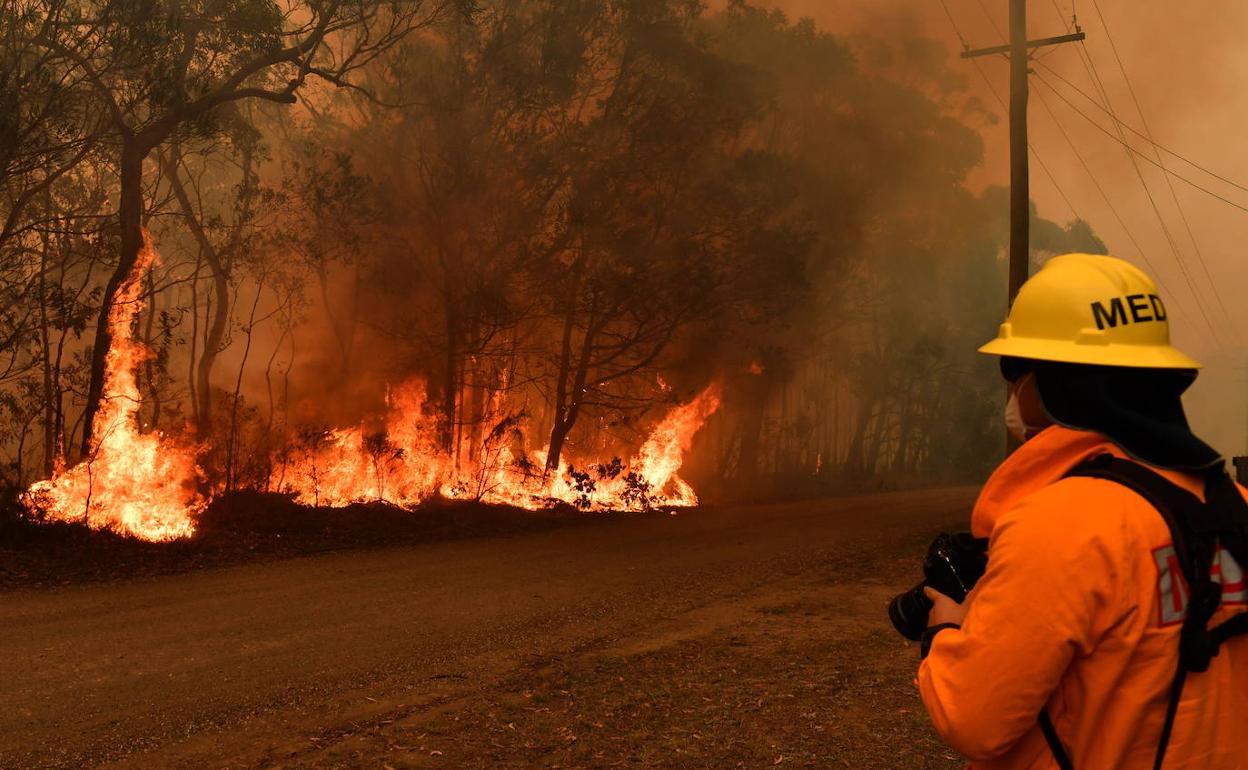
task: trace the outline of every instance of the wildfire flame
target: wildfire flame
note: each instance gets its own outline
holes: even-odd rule
[[[720,385],[712,384],[691,401],[670,411],[651,433],[645,443],[628,462],[578,464],[561,461],[559,468],[546,474],[546,450],[524,453],[507,441],[512,418],[504,417],[476,448],[475,458],[457,462],[437,445],[437,420],[425,410],[426,393],[422,380],[412,380],[390,393],[383,429],[370,432],[366,425],[305,436],[304,446],[295,458],[277,471],[282,475],[276,485],[306,504],[339,506],[354,502],[385,501],[410,508],[436,495],[536,509],[562,501],[586,510],[642,510],[653,507],[686,507],[698,504],[696,493],[677,473],[696,433],[720,404]]]
[[[131,338],[131,326],[141,310],[141,276],[157,262],[158,256],[145,235],[144,244],[130,278],[119,287],[107,321],[114,341],[106,357],[103,399],[95,419],[91,454],[72,468],[59,467],[51,479],[34,483],[25,494],[26,505],[52,520],[83,521],[95,529],[110,529],[147,540],[166,541],[194,534],[193,519],[206,505],[195,488],[198,473],[192,448],[173,444],[158,432],[142,434],[138,427],[140,395],[134,370],[151,355],[145,346]]]
[[[298,501],[312,505],[341,506],[354,502],[383,501],[406,507],[415,506],[436,492],[451,469],[449,459],[436,445],[436,421],[425,413],[426,392],[422,381],[413,380],[391,391],[387,399],[389,409],[383,430],[370,431],[365,425],[344,429],[305,432],[300,437],[300,447],[293,461],[274,470],[279,476],[274,485],[283,490],[296,493]]]
[[[272,485],[311,505],[334,506],[379,500],[410,508],[436,495],[534,509],[564,502],[585,510],[644,510],[656,507],[688,507],[699,503],[693,488],[677,474],[696,433],[720,405],[720,387],[714,383],[689,402],[673,408],[658,424],[635,455],[626,461],[559,463],[559,468],[546,472],[547,451],[525,452],[519,418],[508,413],[501,392],[492,400],[493,428],[465,452],[448,452],[440,443],[439,419],[427,411],[424,381],[412,380],[390,391],[384,421],[342,429],[310,430],[300,435],[297,449],[274,463]],[[201,475],[195,460],[196,446],[172,441],[160,432],[140,433],[138,420],[141,401],[135,370],[152,354],[130,334],[141,307],[141,277],[159,259],[147,236],[130,278],[119,288],[107,322],[114,341],[106,358],[104,396],[95,420],[91,454],[72,468],[58,467],[51,479],[34,483],[23,496],[26,506],[51,520],[82,521],[95,529],[110,529],[154,542],[191,536],[206,502],[196,489]]]

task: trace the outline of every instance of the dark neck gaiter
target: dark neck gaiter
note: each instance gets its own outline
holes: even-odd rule
[[[1157,467],[1180,470],[1204,470],[1224,462],[1218,452],[1191,432],[1180,398],[1196,378],[1196,371],[1097,366],[1035,361],[1031,363],[1044,408],[1055,422],[1069,428],[1095,431],[1107,437],[1135,459]]]
[[[1077,431],[1094,431],[1109,439],[1130,456],[1155,467],[1179,470],[1203,470],[1216,468],[1224,462],[1220,453],[1193,434],[1183,410],[1183,395],[1196,379],[1195,369],[1153,369],[1126,367],[1107,367],[1006,357],[1001,359],[1001,374],[1011,381],[1034,371],[1041,402],[1052,421]]]

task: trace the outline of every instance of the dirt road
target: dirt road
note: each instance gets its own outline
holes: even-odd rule
[[[617,517],[536,534],[380,550],[346,552],[138,581],[0,593],[0,768],[481,767],[956,767],[930,733],[910,683],[916,652],[893,635],[880,611],[888,594],[914,580],[919,553],[937,529],[964,520],[973,493],[966,489],[888,494],[800,504],[697,510],[674,516]]]

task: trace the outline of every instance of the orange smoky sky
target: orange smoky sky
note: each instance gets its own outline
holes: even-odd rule
[[[1032,149],[1031,194],[1042,216],[1063,222],[1079,217],[1088,221],[1114,254],[1132,260],[1159,278],[1170,306],[1175,343],[1207,365],[1187,402],[1194,427],[1227,454],[1244,454],[1248,433],[1248,301],[1248,213],[1172,176],[1173,194],[1149,144],[1129,131],[1149,134],[1153,141],[1231,182],[1223,181],[1163,151],[1164,166],[1237,205],[1247,207],[1248,167],[1248,144],[1244,140],[1248,108],[1248,48],[1242,33],[1248,26],[1248,3],[1238,0],[1179,3],[1166,0],[1030,0],[1029,38],[1066,34],[1076,13],[1087,42],[1039,49],[1032,63],[1029,127]],[[984,137],[985,160],[969,181],[973,187],[1008,183],[1007,111],[996,99],[1008,97],[1008,63],[1004,57],[984,57],[976,65],[957,56],[963,46],[984,47],[1003,43],[1008,26],[1008,0],[763,0],[758,4],[779,8],[793,18],[810,17],[822,28],[855,40],[925,37],[946,43],[950,69],[964,76],[968,87],[999,119],[971,121]],[[1103,110],[1096,77],[1131,144],[1146,157],[1132,157],[1115,138],[1113,119]]]

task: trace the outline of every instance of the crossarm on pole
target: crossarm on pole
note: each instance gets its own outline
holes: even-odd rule
[[[1087,36],[1082,32],[1028,41],[1026,45],[1029,49],[1034,48],[1084,40]],[[982,56],[998,54],[1008,54],[1012,47],[1007,44],[987,48],[967,50],[960,54],[962,58],[974,58]]]

